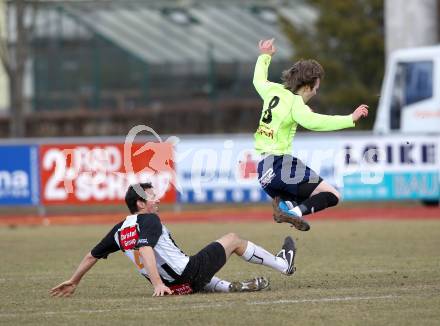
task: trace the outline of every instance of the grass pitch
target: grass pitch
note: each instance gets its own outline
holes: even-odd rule
[[[440,220],[422,221],[314,221],[310,232],[301,233],[283,224],[268,223],[188,224],[172,224],[168,225],[179,245],[189,254],[195,253],[209,242],[232,230],[273,252],[278,252],[285,235],[292,234],[297,241],[298,251],[296,260],[297,272],[290,278],[262,266],[247,263],[236,257],[231,258],[218,275],[231,281],[262,275],[271,278],[271,290],[257,293],[223,294],[201,294],[177,297],[151,298],[152,288],[137,272],[131,262],[121,253],[112,254],[107,261],[102,260],[86,275],[72,298],[62,299],[49,297],[48,290],[69,277],[82,258],[110,229],[110,225],[86,226],[0,228],[1,263],[0,268],[0,324],[21,325],[259,325],[440,325]]]

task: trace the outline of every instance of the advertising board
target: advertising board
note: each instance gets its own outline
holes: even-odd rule
[[[47,205],[58,204],[107,203],[119,203],[124,199],[125,193],[129,184],[140,182],[151,182],[155,188],[162,202],[173,203],[176,199],[176,193],[173,185],[175,181],[172,144],[164,143],[158,143],[150,142],[145,144],[132,144],[130,148],[124,148],[124,144],[67,144],[45,145],[40,146],[41,195],[43,204]]]
[[[38,150],[37,146],[31,145],[2,145],[0,148],[0,205],[38,205],[39,201],[38,180]]]

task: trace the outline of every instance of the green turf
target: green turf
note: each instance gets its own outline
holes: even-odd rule
[[[113,254],[108,260],[99,262],[81,283],[74,297],[63,299],[49,297],[48,290],[69,277],[85,253],[106,234],[110,226],[40,227],[0,228],[0,324],[25,325],[168,325],[418,325],[440,325],[440,221],[367,221],[345,222],[314,222],[310,232],[300,233],[284,224],[267,223],[241,224],[168,224],[178,244],[191,254],[226,232],[233,231],[275,252],[279,249],[284,236],[292,233],[297,241],[297,273],[290,278],[261,266],[249,264],[234,256],[218,276],[228,279],[243,279],[260,275],[269,276],[272,290],[253,294],[202,294],[178,297],[151,298],[152,289],[137,273],[133,265],[120,253]]]

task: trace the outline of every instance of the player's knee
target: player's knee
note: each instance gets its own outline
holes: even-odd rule
[[[226,236],[230,241],[234,242],[239,240],[240,238],[236,233],[230,232],[232,233],[228,233]]]
[[[239,246],[242,240],[240,238],[237,234],[231,232],[231,233],[226,234],[223,236],[218,240],[217,241],[223,245],[226,248],[232,252]]]

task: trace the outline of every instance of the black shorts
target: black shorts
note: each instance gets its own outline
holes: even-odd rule
[[[292,200],[297,202],[301,202],[309,197],[310,195],[323,180],[316,172],[308,167],[299,159],[290,155],[282,155],[278,156],[274,155],[269,155],[258,163],[258,175],[260,184],[266,193],[271,197],[280,197],[285,200]]]
[[[196,292],[201,291],[210,281],[215,274],[223,267],[226,262],[226,254],[223,246],[218,242],[212,242],[195,255],[191,256],[187,265],[181,276],[181,281],[190,283],[195,293]]]

